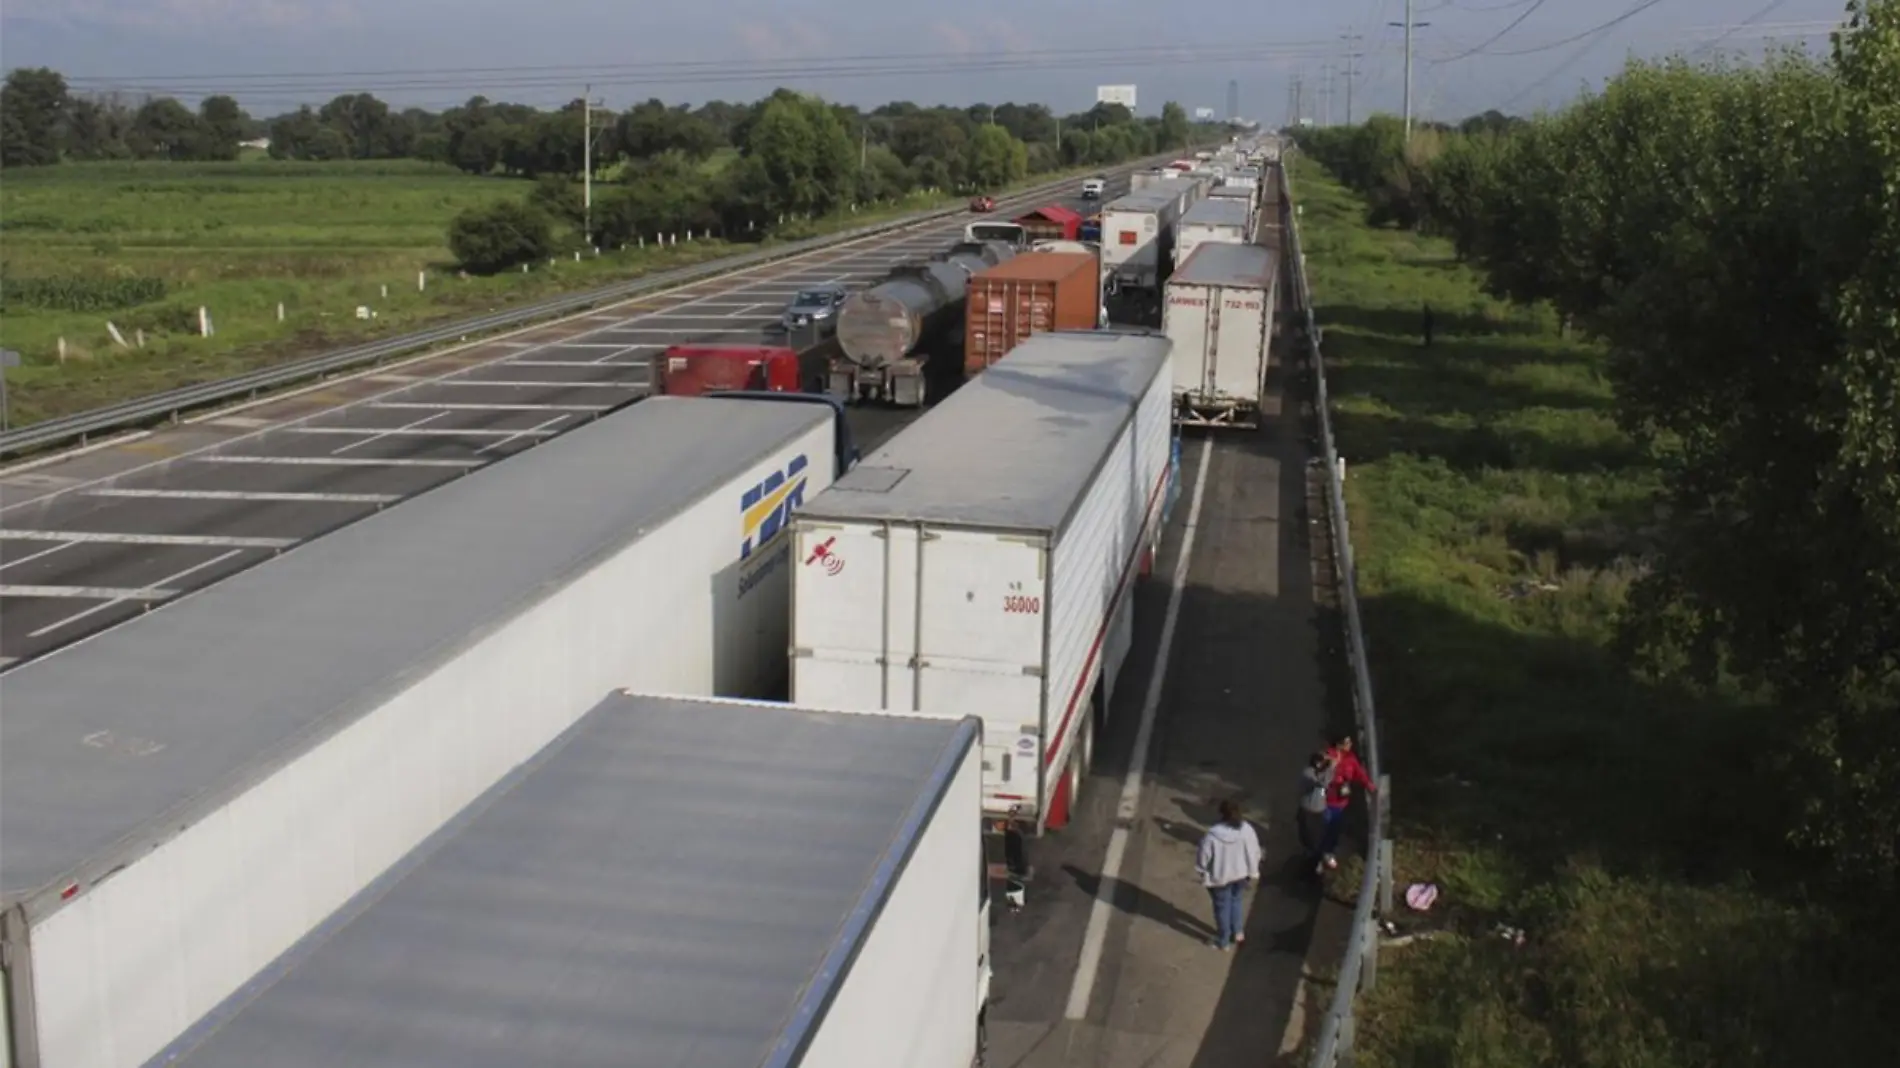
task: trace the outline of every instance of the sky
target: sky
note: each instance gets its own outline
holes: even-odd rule
[[[654,95],[671,102],[758,98],[779,84],[867,107],[898,98],[924,103],[1039,102],[1069,113],[1092,106],[1098,84],[1134,84],[1139,112],[1153,115],[1167,99],[1225,114],[1228,82],[1237,83],[1240,114],[1278,126],[1290,118],[1297,77],[1305,116],[1317,122],[1346,121],[1349,64],[1353,117],[1402,108],[1405,0],[1202,0],[1185,6],[1146,0],[984,0],[894,4],[868,0],[337,0],[5,0],[0,6],[0,67],[52,66],[81,89],[174,95],[186,100],[228,91],[256,115],[271,115],[347,91],[371,91],[393,104],[443,109],[476,94],[546,107],[579,97],[591,81],[594,97],[615,108]],[[1414,0],[1414,113],[1452,121],[1493,107],[1516,114],[1556,106],[1613,73],[1628,57],[1715,50],[1749,55],[1771,45],[1827,48],[1827,32],[1843,18],[1845,0]]]

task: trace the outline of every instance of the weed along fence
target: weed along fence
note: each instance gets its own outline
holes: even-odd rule
[[[1290,156],[1276,170],[1281,176],[1290,272],[1313,372],[1315,409],[1320,441],[1334,569],[1352,683],[1353,708],[1361,746],[1370,774],[1379,785],[1369,819],[1367,857],[1332,1000],[1320,1024],[1309,1064],[1313,1068],[1328,1068],[1351,1063],[1358,995],[1375,983],[1379,942],[1378,918],[1393,911],[1392,841],[1390,835],[1390,781],[1383,768],[1376,715],[1356,583],[1356,567],[1344,494],[1344,463],[1338,453],[1332,424],[1321,333],[1317,325],[1302,245],[1297,202],[1293,197]]]

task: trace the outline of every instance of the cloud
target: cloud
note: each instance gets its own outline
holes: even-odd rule
[[[748,60],[777,61],[821,56],[827,53],[827,40],[803,22],[787,22],[769,23],[762,20],[749,18],[735,27],[734,31]]]
[[[961,55],[974,53],[978,50],[976,42],[965,29],[945,21],[939,21],[932,24],[929,31],[934,39],[946,50],[952,53]]]
[[[196,30],[204,27],[227,28],[300,29],[340,27],[361,24],[364,13],[358,0],[7,0],[7,18],[143,30]]]

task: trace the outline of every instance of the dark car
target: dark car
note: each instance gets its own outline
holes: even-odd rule
[[[847,290],[841,285],[827,285],[800,290],[788,304],[781,316],[779,327],[788,332],[807,330],[815,326],[822,337],[835,333],[837,314],[847,296]]]

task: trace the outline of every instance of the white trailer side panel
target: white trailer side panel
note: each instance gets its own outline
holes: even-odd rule
[[[629,685],[693,694],[759,694],[783,674],[767,651],[784,648],[789,578],[787,538],[761,539],[771,518],[755,497],[786,501],[831,483],[834,427],[826,407],[659,397],[306,545],[199,594],[18,669],[8,677],[6,825],[17,878],[47,889],[8,897],[27,922],[33,1021],[43,1068],[134,1068],[238,988],[472,800],[594,705],[607,689]],[[643,493],[627,466],[634,457],[677,467],[679,511],[649,516],[615,492]],[[68,808],[49,808],[46,773],[77,773],[47,750],[96,729],[115,742],[86,755],[95,776],[61,795]],[[134,800],[148,806],[106,852],[85,843],[115,806],[131,818]]]
[[[977,1020],[988,967],[987,881],[976,877],[985,870],[980,820],[971,817],[981,809],[981,753],[972,745],[954,774],[933,819],[922,833],[807,1050],[797,1063],[815,1068],[969,1068],[977,1061]]]
[[[1159,516],[1169,468],[1171,425],[1171,369],[1164,369],[1137,403],[1134,419],[1125,427],[1053,551],[1049,627],[1048,718],[1042,763],[1044,816],[1077,741],[1092,742],[1091,708],[1098,680],[1103,682],[1103,703],[1112,698],[1112,686],[1127,650],[1108,643],[1119,623],[1126,630],[1132,620],[1133,586],[1159,537]]]
[[[1203,242],[1239,244],[1246,242],[1246,224],[1199,224],[1183,221],[1175,248],[1175,262],[1177,269]]]

